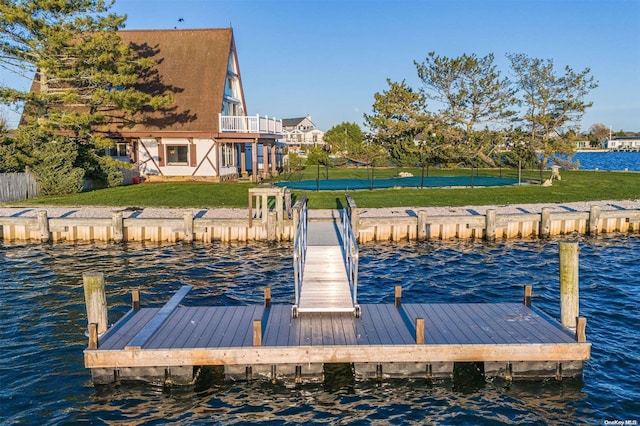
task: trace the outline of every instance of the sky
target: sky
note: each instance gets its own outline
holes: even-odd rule
[[[117,0],[112,11],[127,15],[126,29],[146,29],[233,28],[248,113],[280,118],[311,116],[315,126],[324,131],[343,122],[364,123],[363,114],[370,114],[375,94],[388,89],[386,80],[404,81],[415,90],[421,87],[414,62],[423,62],[429,52],[453,58],[466,54],[486,55],[492,53],[503,76],[511,76],[506,53],[523,53],[530,57],[552,60],[559,73],[568,65],[578,72],[588,67],[600,86],[586,98],[593,103],[580,124],[585,132],[592,124],[602,123],[614,130],[640,131],[640,0],[386,0],[224,0]],[[14,82],[10,76],[0,75],[0,82],[28,87],[28,82]],[[14,113],[8,120],[10,125],[18,122]],[[440,106],[430,103],[431,109],[437,110]]]

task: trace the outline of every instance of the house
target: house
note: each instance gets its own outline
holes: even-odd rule
[[[140,112],[131,118],[113,117],[105,132],[117,142],[110,155],[120,159],[129,159],[144,177],[151,179],[227,180],[242,176],[251,176],[252,182],[276,174],[281,156],[282,121],[248,114],[232,28],[217,29],[165,30],[135,30],[119,32],[121,39],[140,55],[154,60],[157,64],[137,84],[140,90],[153,94],[171,94],[175,100],[173,104],[161,110]]]
[[[320,144],[324,144],[323,138],[324,132],[316,128],[311,120],[311,116],[309,115],[299,118],[287,118],[282,120],[282,125],[284,141],[289,147],[298,148],[302,148],[306,146],[314,146]]]
[[[605,139],[605,147],[610,150],[619,151],[640,151],[640,137],[614,137]]]

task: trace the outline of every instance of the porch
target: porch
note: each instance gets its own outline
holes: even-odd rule
[[[260,117],[259,114],[252,116],[224,116],[219,113],[219,132],[222,133],[228,132],[241,133],[251,133],[282,135],[282,120],[277,120],[274,118],[269,118],[268,116]]]

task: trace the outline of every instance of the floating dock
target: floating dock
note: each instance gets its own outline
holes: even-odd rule
[[[346,213],[340,222],[308,223],[303,211],[294,248],[295,292],[293,305],[271,304],[270,291],[266,288],[264,305],[184,307],[181,303],[191,286],[184,286],[161,308],[139,308],[139,296],[135,293],[132,310],[98,338],[98,325],[90,319],[89,346],[84,352],[85,366],[91,370],[93,382],[100,385],[129,379],[180,384],[193,383],[203,366],[223,367],[227,379],[255,379],[306,381],[322,380],[325,367],[331,364],[350,364],[356,378],[420,377],[429,378],[451,377],[457,363],[475,363],[485,375],[511,378],[572,377],[582,374],[583,362],[589,359],[591,347],[585,336],[586,319],[573,316],[575,328],[564,326],[531,305],[531,287],[525,287],[524,303],[458,304],[402,303],[401,288],[396,287],[394,304],[357,304],[357,248]],[[335,249],[314,255],[314,246]],[[306,293],[305,286],[314,287],[311,293]]]

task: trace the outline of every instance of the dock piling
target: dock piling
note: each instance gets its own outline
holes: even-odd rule
[[[585,317],[576,317],[576,341],[579,343],[585,343],[586,341],[586,323],[587,321]]]
[[[598,206],[591,206],[589,216],[589,235],[593,236],[598,234],[600,218],[601,208]]]
[[[192,212],[188,211],[190,212],[185,212],[183,217],[184,221],[184,242],[192,242],[194,239],[194,221]]]
[[[260,320],[254,320],[253,323],[253,346],[261,346],[262,344],[262,321]]]
[[[485,228],[485,239],[488,241],[496,241],[496,210],[492,209],[488,209],[486,212],[486,218],[485,216],[486,221]]]
[[[539,233],[540,238],[547,238],[550,236],[551,228],[551,209],[547,207],[543,207],[541,210],[541,218],[539,228],[540,226]]]
[[[41,210],[37,212],[37,220],[39,233],[41,242],[46,242],[50,241],[51,236],[50,234],[49,223],[46,210]]]
[[[270,287],[266,287],[264,290],[264,307],[266,308],[270,308],[271,306],[271,289]]]
[[[400,307],[401,306],[402,288],[401,286],[395,286],[395,291],[394,304],[396,307]]]
[[[579,282],[578,243],[568,242],[559,242],[560,271],[560,301],[561,321],[562,325],[573,330],[576,325],[576,319],[579,315]]]
[[[524,288],[524,295],[523,304],[528,307],[531,307],[532,287],[531,285],[525,285]]]
[[[97,323],[97,334],[100,335],[107,331],[108,321],[107,305],[105,287],[104,274],[100,272],[85,272],[83,275],[83,283],[87,313],[88,324]]]
[[[99,345],[97,327],[98,329],[98,324],[94,323],[90,323],[89,325],[88,323],[88,339],[89,337],[88,345],[88,349],[93,350],[97,350]]]
[[[139,289],[135,289],[133,290],[132,291],[132,304],[131,306],[132,310],[136,311],[140,310],[140,298]]]
[[[424,319],[422,318],[416,318],[416,326],[415,324],[416,330],[416,334],[415,338],[416,340],[416,344],[424,344]]]

